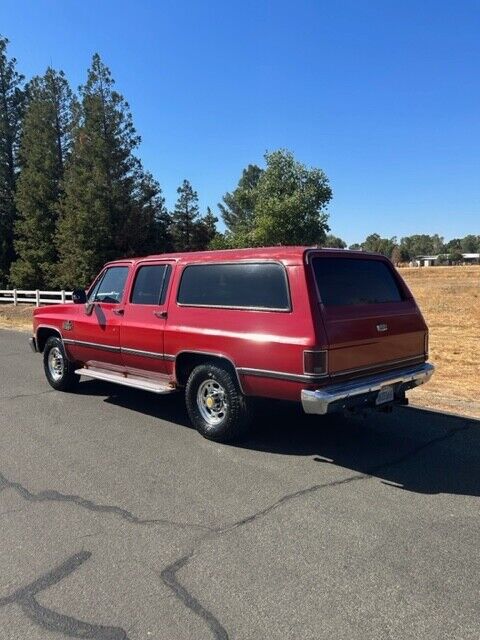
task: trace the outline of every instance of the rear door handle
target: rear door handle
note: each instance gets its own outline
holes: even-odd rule
[[[166,319],[168,315],[167,311],[163,310],[164,311],[155,311],[153,312],[156,317],[162,319]]]
[[[123,316],[124,314],[124,309],[122,308],[118,309],[114,309],[113,312],[115,315],[119,316]]]

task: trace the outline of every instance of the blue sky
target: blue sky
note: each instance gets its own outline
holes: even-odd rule
[[[161,184],[170,207],[176,198],[176,188],[186,176],[199,193],[201,205],[214,208],[224,192],[233,189],[247,163],[262,163],[264,151],[286,147],[302,162],[322,168],[329,176],[335,196],[329,207],[331,230],[351,243],[374,231],[387,236],[438,232],[447,238],[480,232],[480,3],[476,1],[409,0],[341,1],[209,1],[199,2],[140,0],[2,0],[0,7],[0,31],[11,40],[10,53],[17,57],[19,68],[27,77],[44,71],[48,64],[65,71],[74,87],[83,82],[92,54],[97,50],[111,69],[119,89],[129,101],[142,142],[139,155]]]

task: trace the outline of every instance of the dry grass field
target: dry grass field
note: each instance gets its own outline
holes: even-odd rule
[[[413,292],[430,328],[430,360],[435,363],[437,370],[431,381],[425,386],[409,392],[409,397],[412,404],[440,410],[444,410],[480,418],[480,266],[458,267],[406,268],[399,270]],[[33,307],[24,305],[16,307],[0,304],[0,327],[6,327],[30,330]]]
[[[31,330],[32,324],[32,316],[35,306],[24,304],[16,306],[10,304],[0,303],[0,328],[8,328],[22,330]]]
[[[480,418],[480,266],[409,268],[400,269],[401,274],[411,289],[423,313],[430,330],[430,359],[437,367],[435,374],[428,384],[408,393],[411,403],[441,410],[447,410]]]

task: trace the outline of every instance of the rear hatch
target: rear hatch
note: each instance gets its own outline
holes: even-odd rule
[[[309,254],[309,261],[312,266],[322,318],[329,345],[328,358],[328,372],[333,377],[355,377],[389,369],[406,366],[425,361],[427,345],[427,329],[421,314],[409,290],[389,261],[381,256],[369,254],[338,252],[322,252]]]

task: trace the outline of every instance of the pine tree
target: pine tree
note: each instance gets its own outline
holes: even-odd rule
[[[48,68],[44,76],[32,79],[27,88],[28,100],[19,152],[21,171],[17,184],[16,203],[18,211],[18,218],[15,225],[15,248],[19,257],[12,265],[10,279],[14,285],[30,288],[44,287],[51,284],[53,276],[52,271],[57,259],[57,255],[54,239],[64,167],[70,151],[73,96],[63,72]]]
[[[172,251],[172,240],[170,234],[171,217],[165,205],[165,201],[160,186],[150,173],[141,171],[137,181],[134,212],[130,220],[131,228],[129,235],[131,246],[130,251],[131,255],[161,253]]]
[[[141,165],[133,153],[140,140],[136,133],[128,104],[120,94],[113,89],[114,81],[109,70],[102,62],[99,55],[95,54],[84,86],[80,88],[81,106],[79,122],[75,128],[72,155],[65,173],[64,188],[65,194],[62,200],[56,241],[59,254],[59,264],[57,270],[57,283],[63,285],[86,285],[107,260],[132,253],[134,249],[130,240],[132,221],[138,213],[135,190],[142,175]]]
[[[216,223],[218,222],[218,218],[214,215],[209,207],[207,207],[207,212],[202,218],[195,223],[193,235],[193,245],[196,250],[205,250],[209,248],[213,240],[216,238],[217,234]]]
[[[13,232],[16,215],[14,195],[18,170],[18,149],[22,116],[24,103],[23,78],[16,70],[16,59],[7,57],[8,39],[0,36],[0,281],[5,283],[11,263],[15,256],[13,241]]]
[[[172,217],[171,232],[175,251],[190,251],[195,250],[195,234],[198,216],[199,216],[198,195],[193,189],[189,181],[185,179],[181,186],[177,189],[178,197]]]

